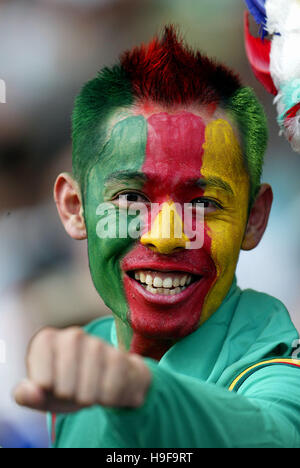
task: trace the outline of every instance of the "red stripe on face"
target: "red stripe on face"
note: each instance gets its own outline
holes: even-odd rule
[[[205,124],[201,118],[190,113],[184,112],[183,113],[172,115],[165,113],[155,114],[148,119],[148,138],[146,152],[146,158],[142,170],[149,178],[149,183],[144,187],[145,192],[149,194],[151,200],[160,201],[165,201],[169,198],[176,202],[189,201],[189,196],[188,187],[184,184],[190,179],[196,179],[200,177],[200,173],[204,151],[203,146],[205,138]],[[157,184],[152,183],[156,178]]]
[[[196,250],[182,250],[169,255],[163,255],[139,243],[132,251],[127,254],[122,263],[123,271],[141,270],[178,271],[191,273],[203,278],[185,290],[186,294],[180,293],[182,299],[177,301],[174,295],[168,304],[158,298],[153,301],[142,294],[138,283],[125,273],[124,284],[130,312],[129,318],[134,334],[131,350],[143,354],[143,348],[147,347],[145,336],[154,338],[175,340],[189,334],[198,327],[202,309],[206,296],[214,281],[216,273],[215,266],[210,254],[211,246],[211,240],[205,227],[205,238],[203,248]],[[205,124],[202,118],[194,114],[185,112],[174,114],[163,113],[152,115],[148,120],[148,136],[145,162],[141,170],[148,178],[143,190],[152,203],[161,203],[172,200],[173,202],[183,204],[203,195],[203,191],[195,183],[201,176],[201,170],[204,151],[203,146],[205,139]]]

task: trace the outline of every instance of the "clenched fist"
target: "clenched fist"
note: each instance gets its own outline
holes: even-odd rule
[[[15,399],[18,404],[39,410],[60,413],[72,412],[96,404],[113,407],[129,407],[134,408],[142,405],[151,382],[151,373],[141,357],[118,350],[102,341],[87,334],[79,328],[71,328],[64,330],[59,330],[47,328],[39,332],[33,339],[29,347],[27,358],[27,364],[28,380],[19,384],[15,391]]]

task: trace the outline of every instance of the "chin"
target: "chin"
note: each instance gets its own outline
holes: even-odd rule
[[[127,272],[124,278],[124,284],[130,312],[129,313],[128,320],[134,332],[147,338],[173,340],[177,340],[193,332],[198,328],[201,318],[203,306],[207,294],[211,287],[213,280],[210,276],[201,275],[186,271],[138,269],[140,270],[131,270]]]

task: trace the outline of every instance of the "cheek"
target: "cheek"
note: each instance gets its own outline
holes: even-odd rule
[[[221,220],[213,220],[207,222],[207,228],[209,235],[211,238],[211,252],[218,268],[223,270],[229,263],[233,263],[233,260],[239,253],[243,236],[244,228],[244,224],[242,219],[233,218],[225,221]]]
[[[206,223],[207,233],[211,240],[211,255],[217,270],[217,280],[223,276],[223,292],[225,293],[233,278],[240,250],[246,224],[247,217],[250,185],[249,187],[249,178],[244,166],[243,157],[239,143],[230,124],[226,121],[220,119],[210,123],[206,128],[206,141],[204,145],[205,150],[203,158],[203,164],[201,168],[201,172],[204,177],[217,176],[221,178],[231,186],[235,197],[230,201],[226,203],[228,206],[223,213],[207,219]],[[205,192],[203,196],[210,194]]]
[[[229,290],[233,280],[240,250],[241,236],[230,224],[226,224],[222,222],[212,221],[205,222],[206,239],[205,246],[215,266],[215,278],[211,284],[206,296],[200,320],[200,325],[204,323],[219,307],[226,296]]]
[[[231,213],[208,221],[207,224],[211,238],[211,246],[212,258],[213,258],[217,268],[217,275],[220,276],[226,274],[233,277],[238,259],[247,223],[249,187],[249,185],[246,180],[241,183],[240,199],[234,202],[232,208]]]
[[[125,321],[127,321],[128,305],[124,289],[124,280],[122,271],[120,265],[123,257],[132,247],[128,242],[121,245],[118,239],[114,239],[101,240],[99,239],[94,242],[88,242],[89,260],[91,276],[95,287],[98,293],[108,308],[118,317]]]
[[[139,216],[128,216],[126,210],[119,209],[117,206],[111,203],[101,203],[97,206],[93,206],[86,217],[86,221],[88,237],[88,241],[90,257],[90,261],[103,265],[104,268],[111,263],[116,262],[132,245],[135,241],[133,229],[139,227],[140,221]]]
[[[121,269],[121,263],[122,259],[133,247],[135,241],[126,235],[123,239],[117,236],[119,228],[119,219],[117,211],[112,209],[110,212],[100,214],[99,206],[89,204],[88,197],[85,213],[88,237],[88,253],[91,276],[95,287],[105,304],[121,319],[126,320],[128,308],[123,282],[123,275]]]
[[[246,224],[246,216],[240,211],[240,215],[234,215],[231,219],[223,220],[217,219],[206,221],[206,237],[210,239],[210,245],[207,239],[205,245],[210,247],[210,255],[216,269],[215,279],[206,297],[201,318],[200,324],[204,323],[219,307],[226,296],[232,284],[234,277],[238,260],[244,233],[244,228]]]

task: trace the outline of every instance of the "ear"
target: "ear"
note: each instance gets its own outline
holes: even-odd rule
[[[253,205],[250,212],[249,218],[242,245],[242,250],[251,250],[255,248],[259,243],[262,238],[267,226],[272,205],[273,199],[273,194],[271,186],[267,184],[262,184],[260,188],[259,192]]]
[[[80,190],[78,184],[69,173],[61,173],[56,180],[54,188],[54,199],[62,222],[67,233],[74,239],[80,240],[88,238],[87,237],[86,229],[83,214],[83,209]]]

